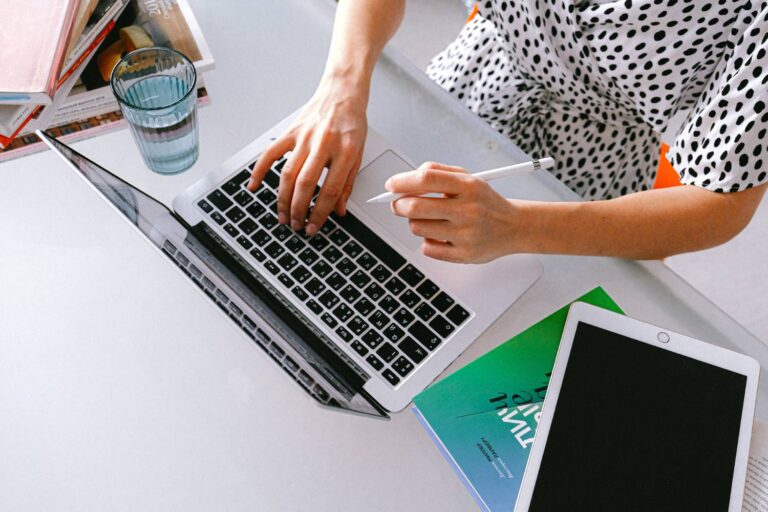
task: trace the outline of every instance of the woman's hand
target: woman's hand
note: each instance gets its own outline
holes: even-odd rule
[[[483,263],[516,251],[517,227],[517,215],[515,203],[504,198],[492,189],[486,182],[467,173],[464,169],[431,162],[426,162],[414,171],[398,174],[387,180],[386,189],[392,192],[416,196],[429,193],[441,193],[445,197],[404,197],[392,202],[392,210],[396,215],[408,218],[411,231],[417,236],[424,238],[422,249],[425,255],[447,261],[465,263]]]
[[[291,153],[282,169],[278,195],[278,219],[281,224],[290,223],[293,230],[300,230],[306,226],[307,235],[312,236],[320,229],[332,211],[340,215],[346,215],[346,203],[352,191],[353,184],[360,165],[367,133],[366,109],[368,97],[368,90],[347,82],[343,78],[329,79],[322,80],[316,92],[285,134],[279,138],[262,154],[254,168],[248,188],[254,192],[273,163],[287,152]],[[310,202],[319,179],[326,165],[329,171],[315,205],[308,214]]]

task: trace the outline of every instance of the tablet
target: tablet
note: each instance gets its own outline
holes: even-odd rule
[[[522,482],[515,511],[597,511],[740,511],[760,367],[752,358],[583,303],[572,304],[554,366],[535,439]]]

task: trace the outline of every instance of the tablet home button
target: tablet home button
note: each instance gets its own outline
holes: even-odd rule
[[[665,343],[669,342],[670,338],[668,334],[665,332],[659,332],[657,336],[657,338],[661,343]]]

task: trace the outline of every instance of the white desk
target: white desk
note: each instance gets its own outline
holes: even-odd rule
[[[475,510],[474,503],[409,411],[385,422],[334,412],[318,407],[178,271],[49,152],[0,165],[0,489],[0,511],[68,510],[230,510]],[[324,64],[333,8],[326,0],[266,2],[191,0],[217,62],[217,69],[205,77],[214,104],[200,111],[201,161],[190,171],[177,177],[157,177],[144,168],[127,130],[77,144],[77,149],[168,203],[173,196],[301,104],[312,91]],[[751,354],[768,367],[768,349],[660,263],[641,264],[601,258],[542,257],[545,275],[451,367],[458,368],[595,285],[603,285],[630,315]],[[417,161],[435,159],[481,170],[524,158],[517,149],[451,100],[417,70],[390,53],[376,71],[369,122]],[[505,181],[507,192],[539,198],[570,199],[571,193],[544,173]],[[757,415],[768,418],[768,381],[763,374]]]

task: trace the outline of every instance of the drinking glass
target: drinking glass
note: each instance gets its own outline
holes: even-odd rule
[[[176,51],[168,48],[153,47],[135,50],[121,59],[113,70],[110,82],[124,117],[129,123],[133,136],[147,166],[155,172],[168,175],[183,172],[192,166],[198,158],[198,132],[196,116],[196,70],[188,58]]]

